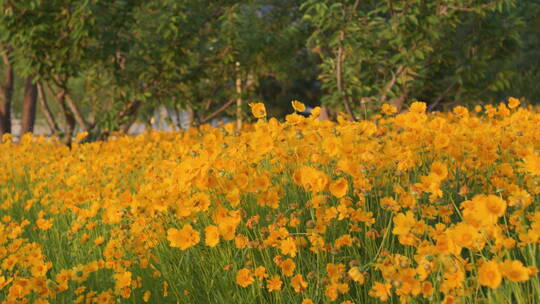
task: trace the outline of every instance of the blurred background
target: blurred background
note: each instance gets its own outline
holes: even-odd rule
[[[389,103],[404,111],[409,103],[416,100],[427,101],[429,111],[447,110],[457,105],[469,106],[500,102],[510,96],[520,98],[523,104],[537,104],[540,94],[540,0],[500,0],[490,1],[450,0],[403,0],[371,1],[287,0],[215,1],[189,0],[0,0],[0,134],[11,133],[17,135],[28,132],[60,136],[67,144],[75,133],[88,131],[91,139],[102,139],[116,131],[139,133],[149,129],[173,130],[203,124],[235,121],[238,125],[251,120],[248,109],[251,102],[265,102],[269,116],[281,118],[292,111],[290,101],[300,100],[310,107],[322,106],[325,117],[335,119],[338,113],[344,113],[353,119],[364,119],[377,112],[383,103]]]

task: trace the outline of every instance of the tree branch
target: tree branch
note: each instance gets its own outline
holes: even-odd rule
[[[397,79],[404,70],[404,66],[402,65],[400,65],[392,75],[392,77],[383,90],[382,90],[380,98],[380,102],[385,102],[387,94],[389,93],[391,89],[394,85],[396,83]]]
[[[234,99],[232,99],[230,100],[219,108],[207,116],[201,119],[200,120],[201,123],[205,123],[207,121],[213,118],[225,110],[232,104],[234,103]]]
[[[40,104],[41,108],[51,132],[54,136],[58,136],[60,132],[60,129],[50,109],[47,101],[45,92],[42,84],[39,82],[38,84],[37,82],[38,96],[38,100]]]

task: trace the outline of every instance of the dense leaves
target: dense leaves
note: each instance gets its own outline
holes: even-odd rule
[[[1,67],[6,71],[13,67],[16,79],[29,77],[43,86],[50,100],[54,100],[50,116],[60,121],[67,142],[76,128],[89,131],[92,137],[105,136],[115,130],[127,130],[136,117],[148,122],[157,108],[162,105],[172,111],[191,110],[194,123],[206,123],[218,116],[244,118],[249,102],[265,99],[271,116],[283,116],[290,101],[298,98],[310,106],[326,105],[332,116],[341,110],[356,118],[371,112],[384,102],[390,102],[400,109],[413,100],[427,101],[429,111],[459,104],[473,104],[514,95],[533,103],[539,98],[537,49],[540,33],[537,26],[540,7],[535,1],[495,0],[471,1],[355,1],[303,0],[197,1],[85,0],[32,0],[26,1],[0,0],[0,42],[5,60]],[[15,86],[15,100],[21,95]],[[20,106],[15,102],[16,115]]]

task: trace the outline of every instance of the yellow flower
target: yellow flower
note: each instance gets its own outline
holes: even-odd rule
[[[390,294],[391,286],[389,283],[385,283],[375,282],[375,284],[371,290],[369,292],[370,296],[375,297],[380,299],[380,301],[385,302],[389,299]]]
[[[266,268],[264,266],[260,266],[255,269],[254,273],[258,280],[262,281],[264,278],[268,277],[268,274],[266,272]]]
[[[349,277],[354,281],[360,284],[363,284],[365,280],[365,278],[363,274],[360,271],[358,267],[352,267],[348,272]]]
[[[219,242],[220,236],[218,227],[214,225],[211,225],[205,228],[205,244],[210,247],[215,247]]]
[[[149,300],[151,295],[151,291],[148,290],[144,292],[143,296],[143,300],[146,304]]]
[[[288,277],[292,276],[296,265],[292,259],[288,258],[279,265],[281,267],[283,275],[287,276]]]
[[[530,154],[524,158],[525,164],[525,169],[529,172],[534,175],[540,175],[540,156],[536,153],[532,154]]]
[[[53,220],[51,219],[45,219],[40,217],[36,222],[36,226],[37,225],[39,229],[43,230],[47,230],[51,228],[53,225]]]
[[[78,133],[75,138],[76,142],[79,142],[88,136],[88,132],[85,131],[85,132]]]
[[[242,249],[246,247],[247,246],[249,242],[248,238],[243,235],[237,235],[235,238],[235,244],[236,248]]]
[[[388,104],[383,104],[381,108],[381,113],[387,115],[395,114],[397,112],[397,108],[395,106]]]
[[[523,265],[521,261],[517,260],[505,260],[500,266],[503,276],[514,282],[523,282],[529,280],[529,269]]]
[[[297,248],[295,240],[291,237],[289,237],[280,242],[280,247],[279,247],[281,252],[286,255],[287,254],[291,256],[291,257],[295,257],[297,252]]]
[[[320,107],[316,107],[311,111],[310,118],[318,118],[321,112],[321,108]]]
[[[295,292],[300,293],[301,293],[307,288],[308,284],[305,280],[304,282],[303,276],[300,274],[298,274],[294,276],[291,281],[291,285],[295,291]]]
[[[254,281],[253,275],[250,269],[243,268],[237,272],[236,279],[236,283],[241,286],[245,288],[252,284]]]
[[[486,198],[485,203],[485,207],[489,215],[498,218],[504,215],[506,208],[507,205],[505,201],[498,196],[494,195],[488,195]]]
[[[170,242],[170,246],[173,247],[180,248],[181,250],[185,250],[198,244],[200,240],[199,232],[193,229],[191,225],[187,224],[180,230],[173,228],[168,229],[167,234],[167,238]]]
[[[304,112],[306,108],[304,104],[302,102],[295,100],[291,102],[293,107],[295,111],[300,112]]]
[[[502,281],[502,275],[497,262],[495,261],[489,261],[484,263],[479,267],[478,271],[478,275],[479,283],[484,286],[487,286],[494,289],[500,285]]]
[[[265,118],[266,116],[266,112],[265,105],[262,103],[250,103],[249,105],[254,116],[255,117],[260,119],[261,118]]]
[[[96,238],[94,242],[95,245],[98,246],[102,244],[103,244],[103,243],[105,239],[103,236],[100,236]]]
[[[417,101],[412,103],[409,109],[410,112],[415,113],[425,113],[426,109],[427,108],[426,103]]]
[[[282,282],[279,277],[279,276],[276,275],[267,281],[267,287],[268,291],[272,292],[273,291],[277,291],[281,290]]]
[[[114,274],[113,276],[116,282],[115,286],[117,289],[121,289],[125,287],[129,287],[131,285],[132,277],[132,273],[128,271],[124,271],[126,272],[118,273]]]
[[[348,190],[348,183],[346,179],[344,178],[340,178],[330,184],[329,187],[330,192],[335,196],[339,198],[340,198],[346,195]]]
[[[517,108],[520,104],[520,103],[519,99],[513,97],[509,97],[511,98],[508,98],[508,107],[511,109]]]
[[[409,233],[412,228],[416,223],[416,221],[414,217],[414,215],[411,211],[407,211],[406,214],[400,213],[393,219],[394,225],[394,227],[392,233],[398,235],[404,235]]]

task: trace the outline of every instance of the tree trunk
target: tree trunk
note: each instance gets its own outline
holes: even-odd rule
[[[50,90],[53,94],[60,107],[60,109],[63,114],[65,122],[64,133],[61,140],[66,145],[70,146],[72,138],[75,128],[76,122],[74,117],[67,107],[66,102],[66,90],[61,88],[58,92],[54,93],[54,91],[49,87]]]
[[[119,113],[116,118],[117,121],[121,121],[125,119],[128,120],[119,126],[119,130],[124,132],[126,135],[131,125],[135,122],[136,116],[136,114],[139,108],[142,104],[142,102],[138,100],[134,100],[125,106],[125,107],[122,112]]]
[[[41,108],[51,132],[53,136],[58,136],[60,132],[60,129],[49,107],[46,96],[45,91],[42,84],[38,82],[37,86],[38,92],[38,98]]]
[[[14,73],[13,68],[9,59],[8,51],[6,49],[3,53],[3,60],[5,72],[5,78],[4,83],[0,89],[0,136],[7,133],[11,133],[11,104],[14,86]]]
[[[397,109],[398,113],[403,111],[404,110],[403,108],[406,101],[408,97],[408,91],[405,87],[401,95],[395,98],[391,101],[391,104]]]
[[[322,120],[330,120],[330,117],[328,109],[326,106],[321,106],[321,112],[319,116],[319,119]]]
[[[344,54],[343,45],[345,37],[345,34],[342,30],[340,33],[340,44],[338,48],[338,52],[336,62],[336,78],[338,91],[342,100],[346,112],[354,122],[356,120],[353,114],[350,103],[349,97],[346,91],[343,87],[343,74],[344,74],[343,70]]]
[[[73,100],[72,100],[71,96],[66,93],[65,96],[65,101],[73,116],[75,120],[79,125],[81,127],[82,131],[86,132],[90,129],[79,109]]]
[[[242,127],[242,99],[241,95],[242,91],[241,85],[240,66],[240,62],[236,62],[236,91],[237,95],[236,104],[236,119],[237,119],[236,123],[236,127],[238,131],[240,131]]]
[[[36,112],[37,88],[37,84],[33,83],[32,77],[28,76],[26,80],[25,90],[23,102],[22,115],[22,119],[21,136],[27,133],[32,133],[34,129],[35,120]]]

